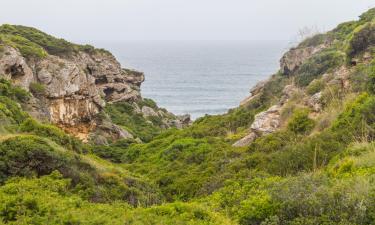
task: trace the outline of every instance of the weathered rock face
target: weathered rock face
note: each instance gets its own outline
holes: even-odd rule
[[[326,47],[323,43],[322,45],[308,47],[300,48],[294,48],[285,53],[281,59],[280,62],[281,73],[285,75],[289,75],[296,71],[299,67],[299,66],[313,55]]]
[[[83,139],[86,139],[89,132],[97,126],[96,116],[101,110],[105,106],[106,102],[129,101],[135,101],[141,99],[140,86],[144,79],[144,74],[139,72],[123,69],[113,56],[109,53],[104,51],[96,50],[89,53],[81,51],[65,57],[61,57],[50,55],[42,59],[29,61],[24,58],[17,49],[6,46],[0,57],[0,75],[12,80],[16,84],[28,89],[31,83],[40,83],[45,89],[43,96],[39,96],[46,104],[40,106],[39,111],[53,123],[78,136]],[[120,137],[128,137],[125,131],[119,131],[120,127],[106,126],[113,128],[113,132]]]
[[[281,106],[277,105],[274,105],[267,110],[256,115],[254,121],[251,126],[251,130],[260,136],[265,134],[269,134],[274,132],[280,125],[280,114]]]
[[[5,46],[3,51],[0,55],[0,75],[4,76],[8,79],[12,79],[14,83],[27,89],[34,78],[34,76],[32,70],[26,62],[26,61],[21,55],[18,50],[15,49],[7,46]]]
[[[256,115],[252,124],[250,128],[250,131],[248,135],[234,143],[233,146],[237,147],[241,147],[249,145],[252,142],[257,138],[261,136],[269,134],[274,132],[279,128],[280,124],[280,114],[281,106],[279,105],[274,105],[267,110]]]

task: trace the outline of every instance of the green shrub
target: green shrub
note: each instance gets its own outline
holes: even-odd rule
[[[68,135],[64,132],[58,128],[52,125],[43,124],[39,123],[30,117],[29,119],[25,120],[20,126],[20,131],[29,133],[48,138],[65,147],[68,149],[73,150],[77,152],[81,152],[83,147],[81,142],[77,139],[73,137]]]
[[[349,58],[351,58],[355,56],[369,48],[371,46],[375,45],[375,25],[369,24],[367,24],[367,25],[355,32],[353,36],[350,40],[349,47],[347,51]]]
[[[2,34],[1,30],[0,32],[0,41],[4,43],[18,49],[23,56],[27,58],[42,58],[46,57],[47,53],[40,46],[21,36],[17,35]]]
[[[292,132],[284,131],[280,131],[264,136],[263,136],[257,139],[252,143],[251,144],[249,148],[251,151],[272,152],[276,151],[281,150],[288,144],[294,140],[295,136],[296,135]]]
[[[347,105],[345,111],[341,114],[339,116],[332,126],[332,130],[337,133],[342,141],[347,143],[356,140],[373,140],[375,133],[374,134],[375,115],[375,98],[365,93],[357,97],[357,99]]]
[[[287,126],[289,131],[290,130],[296,134],[306,134],[310,132],[314,127],[315,123],[314,120],[310,119],[308,110],[300,109],[299,109],[295,111],[292,117],[289,121]]]
[[[312,37],[308,38],[299,44],[298,47],[302,47],[300,48],[306,47],[317,46],[324,43],[324,42],[327,38],[327,34],[317,34]]]
[[[37,83],[31,82],[29,88],[31,93],[36,96],[41,96],[45,94],[46,89],[44,85],[39,83]]]
[[[3,78],[0,78],[0,96],[4,96],[17,101],[21,102],[25,102],[29,99],[30,95],[27,91],[20,87],[12,85],[10,81]]]
[[[157,125],[160,125],[160,120],[155,119],[154,122],[157,124],[151,124],[144,118],[142,114],[136,113],[133,106],[126,102],[119,102],[112,104],[107,104],[105,111],[110,117],[113,122],[118,125],[123,126],[127,130],[133,134],[134,136],[138,137],[143,141],[147,142],[160,133],[162,128]]]
[[[296,79],[296,83],[300,86],[305,86],[309,85],[311,81],[315,79],[320,75],[333,70],[344,62],[344,55],[340,52],[333,50],[331,51],[324,51],[315,55],[302,64],[297,71]]]
[[[325,84],[323,80],[321,79],[316,79],[314,80],[307,86],[306,91],[309,95],[313,95],[319,92],[324,89]]]
[[[65,159],[54,151],[44,140],[34,136],[24,136],[22,137],[17,137],[3,141],[0,145],[0,155],[2,163],[0,167],[0,183],[3,183],[8,177],[15,176],[31,176],[35,174],[38,175],[45,175],[50,174],[53,170],[61,168],[67,163]]]

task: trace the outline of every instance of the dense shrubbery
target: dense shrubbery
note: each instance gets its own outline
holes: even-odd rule
[[[106,168],[104,164],[92,158],[86,156],[81,158],[81,157],[59,146],[47,139],[29,135],[27,136],[23,135],[9,138],[0,143],[0,156],[1,160],[0,169],[0,182],[3,182],[11,177],[18,176],[24,176],[28,177],[46,175],[57,169],[65,177],[70,178],[74,187],[72,191],[79,194],[83,198],[98,202],[125,201],[132,205],[149,205],[154,204],[160,201],[160,196],[150,184],[127,174],[117,174],[114,168]]]
[[[57,172],[53,172],[51,175],[32,179],[16,178],[9,181],[3,186],[0,187],[0,218],[2,222],[9,224],[111,224],[192,224],[233,224],[218,213],[212,212],[200,205],[195,203],[176,203],[153,207],[148,209],[136,208],[131,208],[128,204],[122,203],[101,204],[89,202],[80,196],[69,191],[71,185],[69,179],[63,179],[61,175]]]
[[[348,50],[348,55],[350,58],[355,56],[367,49],[371,46],[375,46],[375,25],[371,24],[367,24],[354,33],[353,37],[351,38]]]
[[[308,117],[309,113],[309,111],[305,109],[299,109],[294,112],[294,113],[287,126],[289,130],[297,134],[307,134],[313,129],[315,122],[311,119]]]
[[[315,55],[311,58],[301,65],[297,72],[296,83],[300,86],[306,86],[310,84],[310,82],[319,76],[331,70],[332,70],[340,65],[344,62],[344,55],[340,52],[332,50],[334,51],[324,51],[320,53]]]
[[[44,137],[50,138],[52,140],[68,149],[73,150],[77,152],[82,152],[83,147],[82,143],[78,139],[66,134],[65,132],[56,127],[52,125],[42,124],[38,122],[31,118],[30,118],[26,120],[20,125],[20,131],[29,133]]]
[[[73,53],[80,51],[84,51],[89,53],[98,52],[103,52],[106,54],[112,54],[107,51],[103,49],[96,49],[92,46],[88,45],[79,45],[71,43],[63,39],[56,38],[41,31],[35,28],[18,25],[13,25],[5,24],[0,26],[0,44],[4,43],[18,49],[21,53],[21,54],[27,58],[41,58],[46,57],[47,53],[53,55],[57,55],[65,57]]]
[[[24,102],[29,99],[30,95],[28,92],[20,87],[12,85],[10,81],[3,78],[0,78],[0,96],[4,96],[16,101],[23,102]]]

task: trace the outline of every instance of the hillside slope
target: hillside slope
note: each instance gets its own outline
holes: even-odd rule
[[[309,38],[285,53],[280,62],[280,70],[265,81],[260,83],[251,90],[251,95],[236,108],[223,115],[207,116],[198,119],[191,125],[182,129],[171,128],[161,131],[162,126],[168,127],[162,116],[152,119],[152,113],[146,106],[157,111],[157,107],[151,100],[122,100],[111,104],[116,91],[106,93],[105,86],[117,84],[100,78],[107,107],[102,107],[95,117],[108,119],[108,123],[133,133],[144,142],[124,138],[84,143],[33,114],[29,107],[32,100],[38,106],[44,106],[49,89],[39,97],[38,88],[25,80],[26,69],[20,74],[20,66],[11,67],[0,82],[0,210],[0,219],[7,224],[243,224],[257,225],[374,224],[375,218],[375,47],[375,8],[361,15],[359,20],[341,24],[332,31]],[[34,36],[35,30],[6,31],[13,28],[6,25],[0,33],[1,41],[5,53],[0,58],[0,68],[4,68],[9,51],[17,52],[17,59],[22,55],[24,61],[17,64],[28,65],[32,71],[44,57],[56,57],[60,60],[71,60],[78,55],[89,54],[111,56],[105,50],[90,50],[96,53],[84,53],[83,47],[59,40],[63,53],[49,46],[48,41]],[[123,79],[128,79],[130,75],[126,71],[116,75]],[[105,136],[109,131],[105,130],[96,137]],[[83,122],[90,123],[91,119],[83,117]],[[55,66],[46,64],[46,70]],[[55,76],[63,76],[60,71]],[[176,120],[171,114],[169,119]]]

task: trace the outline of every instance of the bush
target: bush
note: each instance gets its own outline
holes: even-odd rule
[[[348,143],[354,140],[372,140],[375,136],[374,130],[375,118],[375,97],[369,95],[365,93],[357,97],[355,101],[349,103],[346,107],[345,111],[341,114],[339,116],[332,126],[332,130],[338,134],[342,142]]]
[[[14,100],[21,102],[25,102],[29,99],[30,95],[27,91],[20,87],[12,85],[10,81],[3,78],[0,78],[0,95],[3,96],[7,97]]]
[[[45,94],[46,89],[44,85],[39,83],[37,83],[31,82],[29,88],[31,93],[36,96],[41,96]]]
[[[323,80],[321,79],[316,79],[314,80],[307,86],[306,91],[309,95],[313,95],[319,92],[324,89],[325,84]]]
[[[302,134],[306,135],[307,134],[314,128],[315,122],[311,119],[309,118],[309,114],[308,110],[300,109],[299,109],[295,111],[292,117],[289,121],[287,126],[289,131],[290,130],[296,134]]]
[[[349,43],[349,47],[347,51],[349,58],[351,58],[355,56],[369,48],[371,46],[375,45],[375,25],[369,24],[367,24],[354,33],[352,38],[351,38]]]
[[[41,124],[31,118],[30,118],[26,120],[20,125],[20,131],[29,133],[48,138],[65,147],[68,149],[73,150],[77,152],[82,152],[82,150],[83,146],[81,141],[80,141],[76,138],[68,135],[58,128],[52,125]]]
[[[113,122],[118,125],[123,126],[127,130],[133,134],[134,136],[138,137],[143,141],[147,142],[157,135],[161,132],[161,127],[156,125],[160,125],[159,120],[155,120],[156,124],[151,124],[140,114],[135,112],[134,107],[130,104],[126,102],[117,102],[119,103],[107,104],[105,111],[110,117]]]
[[[320,75],[333,70],[344,62],[344,55],[340,52],[332,50],[333,51],[324,51],[317,54],[312,57],[302,64],[297,71],[296,79],[296,83],[300,86],[305,86],[309,85],[311,81],[315,79]]]
[[[47,53],[40,46],[21,36],[17,35],[2,34],[1,29],[0,32],[0,42],[2,42],[13,47],[18,49],[23,56],[27,58],[42,58],[46,57]]]
[[[0,173],[0,183],[3,183],[8,177],[15,176],[31,176],[35,174],[38,175],[45,175],[50,174],[53,170],[63,168],[67,163],[65,158],[58,154],[43,140],[34,136],[23,136],[21,137],[17,137],[3,141],[0,145],[0,156],[1,160]]]

